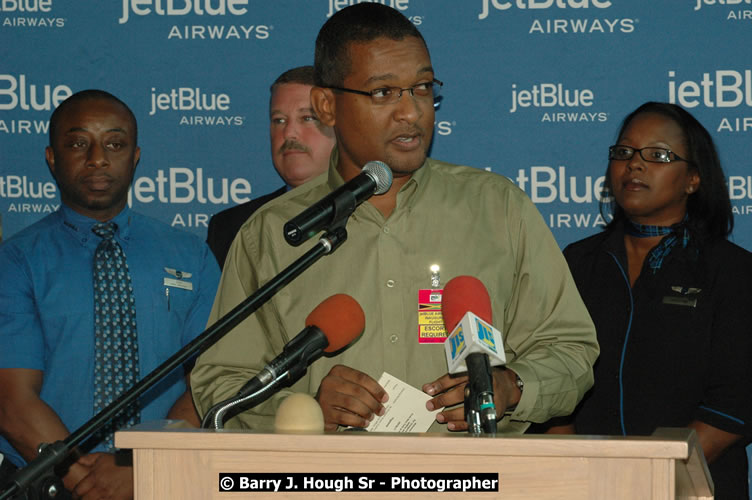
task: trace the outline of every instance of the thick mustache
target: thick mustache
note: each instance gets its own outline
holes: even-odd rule
[[[282,153],[292,150],[308,153],[310,152],[310,149],[306,146],[294,140],[286,140],[279,149],[279,152]]]
[[[394,134],[394,137],[407,136],[423,136],[424,132],[423,128],[417,125],[414,125],[408,129],[402,130],[398,133]]]

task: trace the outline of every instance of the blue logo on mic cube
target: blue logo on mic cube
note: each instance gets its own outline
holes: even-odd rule
[[[478,335],[479,340],[485,344],[493,353],[498,353],[497,345],[494,336],[493,327],[487,324],[476,317],[475,319]]]
[[[487,353],[491,366],[505,365],[506,360],[500,331],[473,313],[467,312],[448,337],[444,345],[446,354],[449,373],[458,373],[467,371],[465,360],[470,353]]]

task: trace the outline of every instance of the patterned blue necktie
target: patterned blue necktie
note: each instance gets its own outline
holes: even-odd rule
[[[125,256],[121,247],[113,238],[118,225],[111,222],[95,224],[91,230],[102,239],[94,253],[93,281],[94,289],[95,331],[94,406],[95,413],[103,409],[139,379],[139,362],[135,302],[131,280]],[[113,434],[116,429],[138,423],[140,415],[137,403],[120,414],[101,431],[107,450],[114,449]]]

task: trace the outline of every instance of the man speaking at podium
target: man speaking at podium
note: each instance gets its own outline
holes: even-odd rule
[[[353,296],[365,309],[366,327],[362,337],[340,355],[317,360],[290,390],[316,395],[329,431],[341,426],[366,427],[374,415],[383,414],[387,394],[377,381],[384,371],[435,397],[428,402],[428,409],[445,407],[429,430],[465,430],[462,404],[464,379],[448,377],[443,345],[418,335],[419,290],[433,288],[431,266],[438,265],[442,283],[457,275],[472,275],[484,282],[490,294],[495,325],[504,335],[507,367],[494,369],[494,391],[499,433],[523,433],[530,423],[570,413],[593,381],[592,366],[598,353],[594,327],[576,289],[557,244],[532,202],[505,177],[473,168],[454,165],[427,158],[434,121],[434,108],[442,83],[436,79],[425,41],[413,24],[398,11],[377,3],[360,3],[337,12],[323,25],[316,42],[312,104],[323,125],[334,127],[337,140],[328,173],[268,203],[248,220],[232,245],[210,319],[216,321],[314,245],[316,237],[296,248],[285,243],[283,224],[360,173],[365,164],[376,159],[389,165],[394,179],[389,191],[358,206],[347,223],[348,240],[332,255],[324,257],[200,357],[191,376],[194,399],[202,415],[216,403],[231,396],[266,365],[303,326],[306,316],[325,298],[338,292]],[[225,427],[270,430],[277,405],[290,391],[282,391],[264,403],[228,421]]]

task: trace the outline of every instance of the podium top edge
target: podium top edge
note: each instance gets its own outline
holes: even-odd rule
[[[274,433],[229,429],[219,431],[191,428],[178,421],[154,421],[116,432],[115,443],[118,448],[188,450],[220,450],[298,452],[315,450],[324,453],[349,453],[355,450],[359,452],[452,455],[540,456],[603,457],[635,458],[648,456],[656,458],[687,459],[695,440],[695,432],[685,428],[658,429],[653,436],[517,435],[489,435],[473,436],[463,433],[422,433],[408,434],[353,432],[331,432],[315,434],[297,433]]]

